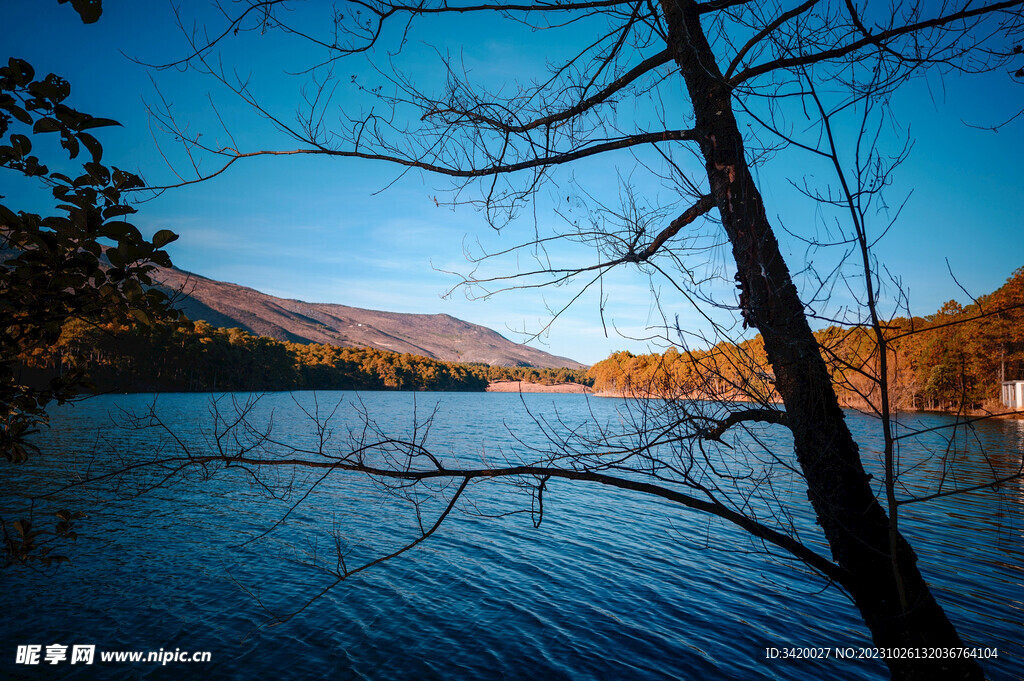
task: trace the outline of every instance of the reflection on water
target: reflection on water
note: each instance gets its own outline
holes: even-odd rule
[[[61,506],[89,511],[71,565],[50,574],[7,570],[3,575],[0,671],[12,678],[244,678],[251,677],[369,679],[736,679],[884,679],[885,667],[872,661],[765,660],[765,647],[871,645],[859,617],[846,599],[777,556],[767,555],[736,529],[661,501],[619,491],[549,481],[543,525],[535,529],[529,515],[505,513],[523,508],[523,497],[510,485],[475,485],[468,504],[423,546],[339,586],[286,624],[267,628],[264,607],[279,611],[297,608],[326,581],[309,561],[334,554],[335,538],[353,563],[413,535],[416,519],[363,478],[327,478],[267,537],[251,542],[283,517],[298,498],[269,499],[244,471],[221,473],[207,480],[195,470],[187,480],[132,498],[138,479],[117,486],[83,487],[36,511],[41,517]],[[999,648],[999,658],[985,663],[991,679],[1024,678],[1024,551],[1024,486],[1016,479],[995,492],[985,490],[903,506],[903,528],[921,557],[922,566],[968,644]],[[444,456],[500,458],[514,452],[537,434],[531,413],[572,424],[592,418],[614,425],[623,419],[623,402],[561,395],[418,394],[415,407],[421,414],[441,404],[429,438]],[[4,518],[30,494],[67,479],[68,472],[88,463],[171,450],[158,431],[131,432],[103,427],[120,407],[143,407],[151,397],[113,395],[58,411],[43,444],[45,453],[23,468],[5,468]],[[979,481],[1020,464],[1024,441],[1021,421],[980,422],[948,441],[941,430],[901,442],[902,496],[923,495]],[[141,664],[26,667],[13,664],[17,644],[96,644],[99,650],[210,650],[214,659],[199,670]],[[263,419],[273,413],[276,438],[315,446],[317,439],[300,409],[317,409],[310,394],[270,394],[259,404]],[[158,411],[178,436],[199,446],[209,419],[207,395],[163,395]],[[362,403],[388,427],[400,430],[413,421],[413,397],[402,393],[364,393]],[[360,426],[352,394],[318,395],[319,408],[345,397],[333,423],[336,435]],[[849,420],[870,467],[878,465],[871,420],[851,413]],[[902,420],[901,433],[946,425],[949,417],[929,414]],[[798,488],[791,490],[795,524],[811,536],[814,528]],[[282,471],[278,489],[308,489],[318,476],[294,480]]]

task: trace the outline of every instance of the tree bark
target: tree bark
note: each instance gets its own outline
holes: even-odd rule
[[[745,159],[742,138],[733,110],[731,94],[700,24],[697,7],[693,0],[660,0],[668,28],[668,45],[684,79],[694,107],[697,134],[714,198],[734,254],[744,322],[760,331],[794,438],[795,453],[808,487],[808,496],[838,566],[848,574],[846,586],[870,630],[876,647],[889,649],[962,648],[962,641],[918,570],[916,554],[901,535],[895,534],[896,558],[891,557],[889,519],[876,498],[832,386],[829,375],[766,213],[763,202]],[[972,659],[911,659],[890,657],[885,659],[895,680],[984,679],[980,666]]]

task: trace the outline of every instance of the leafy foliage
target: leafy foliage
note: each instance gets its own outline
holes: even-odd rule
[[[491,380],[521,380],[538,383],[586,382],[585,372],[566,369],[541,369],[529,367],[494,367],[482,364],[457,363],[377,349],[287,342],[254,335],[238,329],[218,329],[203,321],[154,327],[111,324],[101,326],[75,321],[67,323],[59,339],[51,345],[26,352],[21,356],[23,375],[39,386],[67,371],[84,375],[97,391],[225,391],[324,390],[394,390],[483,391]]]
[[[63,509],[55,514],[57,521],[54,531],[36,529],[31,520],[25,519],[14,521],[9,526],[0,518],[0,532],[3,536],[5,560],[5,567],[15,563],[27,564],[36,563],[44,567],[48,567],[69,561],[68,556],[53,554],[54,546],[50,544],[56,539],[76,542],[78,535],[74,530],[75,522],[88,517],[82,512]]]
[[[46,421],[44,408],[52,401],[63,402],[76,395],[82,386],[82,376],[75,372],[62,373],[45,386],[27,387],[16,371],[19,354],[56,343],[67,320],[77,319],[92,323],[135,320],[147,325],[173,315],[164,292],[152,287],[151,273],[155,265],[171,265],[164,247],[178,236],[164,229],[148,240],[125,218],[136,210],[125,202],[125,193],[144,186],[138,175],[102,163],[103,148],[91,131],[118,123],[78,111],[65,104],[72,91],[69,82],[53,74],[38,79],[30,63],[12,58],[0,71],[0,166],[48,185],[55,203],[55,214],[47,216],[15,210],[0,202],[0,251],[4,256],[0,274],[0,448],[8,461],[24,461],[32,448],[24,439]],[[85,158],[76,177],[48,168],[33,151],[37,144],[44,146],[48,137],[57,137],[70,160]]]
[[[101,0],[58,0],[58,4],[65,4],[70,1],[72,8],[79,14],[80,18],[84,24],[95,23],[100,18],[102,11],[102,4]]]
[[[1024,270],[1022,266],[997,290],[963,307],[951,300],[932,316],[892,319],[885,328],[890,350],[888,384],[893,405],[901,409],[972,410],[986,405],[997,408],[1000,381],[1024,377]],[[760,337],[739,344],[721,343],[708,350],[681,353],[673,347],[663,354],[635,355],[621,351],[594,365],[589,372],[596,391],[632,395],[687,396],[706,398],[777,400]],[[870,330],[863,327],[842,328],[834,326],[815,332],[841,402],[850,407],[877,406],[878,386],[870,377],[878,375],[877,346]]]

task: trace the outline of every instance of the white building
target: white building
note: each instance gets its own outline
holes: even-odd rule
[[[1015,381],[1006,381],[1002,382],[1001,400],[1003,405],[1008,408],[1017,411],[1024,411],[1024,380],[1017,380]]]

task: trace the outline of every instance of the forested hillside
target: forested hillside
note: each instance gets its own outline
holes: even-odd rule
[[[179,391],[388,389],[482,391],[490,381],[517,380],[547,384],[570,382],[593,385],[595,392],[636,396],[677,396],[775,401],[773,381],[759,336],[739,344],[721,343],[709,349],[691,350],[672,348],[661,354],[615,353],[588,370],[505,367],[443,361],[412,354],[373,349],[289,342],[234,329],[220,329],[202,321],[154,328],[97,326],[78,321],[66,324],[58,344],[26,353],[22,358],[23,380],[40,385],[68,371],[82,370],[96,391]],[[891,402],[898,409],[973,409],[997,406],[1000,381],[1024,377],[1024,266],[999,289],[964,307],[952,300],[931,316],[893,319],[884,328],[889,348],[889,386]],[[830,327],[816,332],[842,403],[853,408],[878,403],[878,349],[870,327]]]
[[[512,342],[491,329],[444,314],[413,314],[364,309],[337,304],[313,303],[275,297],[244,286],[213,280],[171,267],[157,269],[155,276],[180,310],[190,319],[206,321],[220,328],[237,328],[259,336],[267,336],[278,340],[349,347],[371,347],[387,351],[411,354],[449,362],[476,363],[505,366],[564,367],[583,369],[584,365],[566,357],[559,357],[530,346]]]
[[[59,341],[53,346],[37,349],[22,355],[22,380],[40,385],[68,371],[82,370],[94,391],[261,391],[314,389],[483,391],[491,380],[522,380],[551,383],[587,381],[584,371],[572,369],[538,369],[530,367],[506,367],[442,361],[416,355],[376,349],[297,343],[252,334],[238,329],[220,329],[202,321],[154,327],[118,327],[92,325],[77,321],[65,325]]]
[[[886,324],[884,332],[888,344],[890,397],[895,408],[956,410],[998,407],[1000,381],[1024,378],[1024,266],[999,289],[965,306],[951,300],[935,313],[926,317],[897,318]],[[705,350],[668,349],[665,353],[638,355],[621,351],[594,365],[588,373],[597,392],[632,395],[712,397],[774,401],[776,397],[761,340],[759,336],[738,345],[725,342]],[[874,332],[869,327],[831,327],[816,332],[842,403],[856,408],[878,403],[878,353]]]

